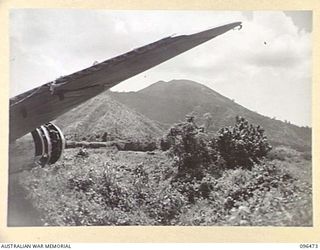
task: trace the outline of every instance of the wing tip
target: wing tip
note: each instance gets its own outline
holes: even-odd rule
[[[242,22],[235,22],[220,26],[205,30],[201,32],[195,33],[189,36],[206,39],[208,40],[220,35],[228,31],[237,27],[240,29],[242,28]]]

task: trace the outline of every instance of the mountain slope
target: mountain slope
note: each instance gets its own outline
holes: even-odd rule
[[[113,98],[122,103],[153,120],[169,125],[183,120],[187,114],[194,113],[199,117],[199,123],[205,122],[202,118],[205,113],[210,113],[213,118],[213,123],[211,127],[211,131],[216,131],[222,127],[234,124],[236,115],[244,116],[249,122],[260,125],[264,128],[269,139],[274,145],[282,144],[303,150],[311,148],[311,129],[307,128],[303,128],[264,116],[249,110],[203,85],[192,81],[184,80],[174,80],[167,82],[161,81],[153,84],[148,87],[137,92],[122,93],[112,92],[111,94]]]
[[[78,140],[91,140],[101,141],[103,136],[106,136],[110,139],[118,138],[123,139],[144,139],[150,137],[155,138],[163,134],[163,130],[160,125],[153,121],[120,103],[114,100],[109,96],[109,92],[105,92],[77,107],[59,117],[55,122],[60,127],[61,127],[67,139]]]

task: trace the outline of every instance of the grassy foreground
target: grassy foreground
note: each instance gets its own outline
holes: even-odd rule
[[[104,225],[230,225],[253,226],[312,226],[311,162],[307,155],[282,147],[271,150],[267,159],[253,166],[251,170],[240,168],[223,170],[219,176],[213,177],[208,175],[200,180],[192,180],[178,183],[173,181],[177,172],[172,159],[164,151],[143,152],[119,151],[111,148],[97,149],[87,149],[87,154],[78,155],[80,149],[67,149],[61,161],[51,167],[37,168],[21,173],[19,179],[22,186],[27,190],[28,196],[34,206],[40,213],[44,225],[53,226]]]

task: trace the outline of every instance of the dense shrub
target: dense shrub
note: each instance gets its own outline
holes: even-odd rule
[[[246,226],[264,226],[268,225],[289,226],[310,226],[312,223],[311,187],[308,183],[300,181],[294,178],[284,169],[279,168],[279,166],[265,162],[259,164],[255,164],[251,170],[238,168],[226,170],[220,178],[210,180],[210,192],[207,198],[199,197],[194,204],[184,211],[179,218],[179,225],[223,225]]]
[[[254,163],[258,163],[271,149],[263,130],[260,126],[254,126],[244,119],[240,117],[236,117],[236,124],[232,127],[226,127],[219,130],[216,138],[212,138],[205,132],[203,127],[197,126],[194,121],[194,117],[190,116],[187,120],[172,127],[166,137],[162,139],[160,144],[163,150],[169,148],[170,155],[175,158],[175,163],[178,167],[180,175],[187,175],[200,180],[210,169],[211,173],[215,172],[216,174],[223,170],[238,167],[251,168]]]
[[[224,192],[225,201],[224,206],[228,211],[227,215],[218,224],[239,225],[245,226],[254,225],[260,226],[265,225],[289,225],[293,226],[298,225],[311,225],[312,221],[311,186],[307,183],[294,178],[286,169],[283,169],[277,165],[267,162],[262,162],[259,164],[255,164],[251,170],[244,169],[228,170],[224,174],[217,182],[214,188],[214,192]]]
[[[178,124],[172,127],[169,132],[166,140],[171,142],[171,146],[169,153],[175,160],[174,164],[178,167],[178,176],[176,176],[180,178],[182,177],[191,180],[195,178],[198,180],[202,179],[208,171],[213,173],[218,171],[215,164],[219,160],[219,155],[216,150],[214,144],[209,139],[203,128],[196,125],[194,121],[194,116],[189,116],[186,121]]]
[[[35,179],[23,178],[24,184],[31,191],[31,197],[35,206],[42,212],[42,218],[46,225],[76,226],[83,225],[172,225],[177,223],[177,219],[186,204],[186,198],[170,184],[173,174],[171,165],[166,162],[158,162],[158,166],[155,165],[151,174],[144,163],[133,163],[128,167],[123,165],[115,164],[111,161],[102,164],[98,164],[95,154],[90,154],[89,157],[79,157],[73,158],[73,164],[49,169],[38,168],[32,169]],[[89,167],[88,164],[94,162],[98,165],[94,168]]]
[[[221,155],[225,161],[228,168],[233,168],[239,166],[248,168],[252,167],[254,163],[258,163],[271,149],[263,130],[259,125],[256,127],[243,118],[236,116],[236,124],[232,127],[226,127],[219,130],[218,134],[217,143],[218,149]]]

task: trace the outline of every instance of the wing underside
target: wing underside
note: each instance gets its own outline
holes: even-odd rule
[[[180,54],[236,27],[241,25],[240,21],[190,35],[185,35],[174,37],[168,37],[148,45],[141,47],[119,56],[108,60],[72,74],[43,85],[10,99],[10,142],[32,131],[39,126],[52,120],[89,99],[125,80],[172,58]]]

